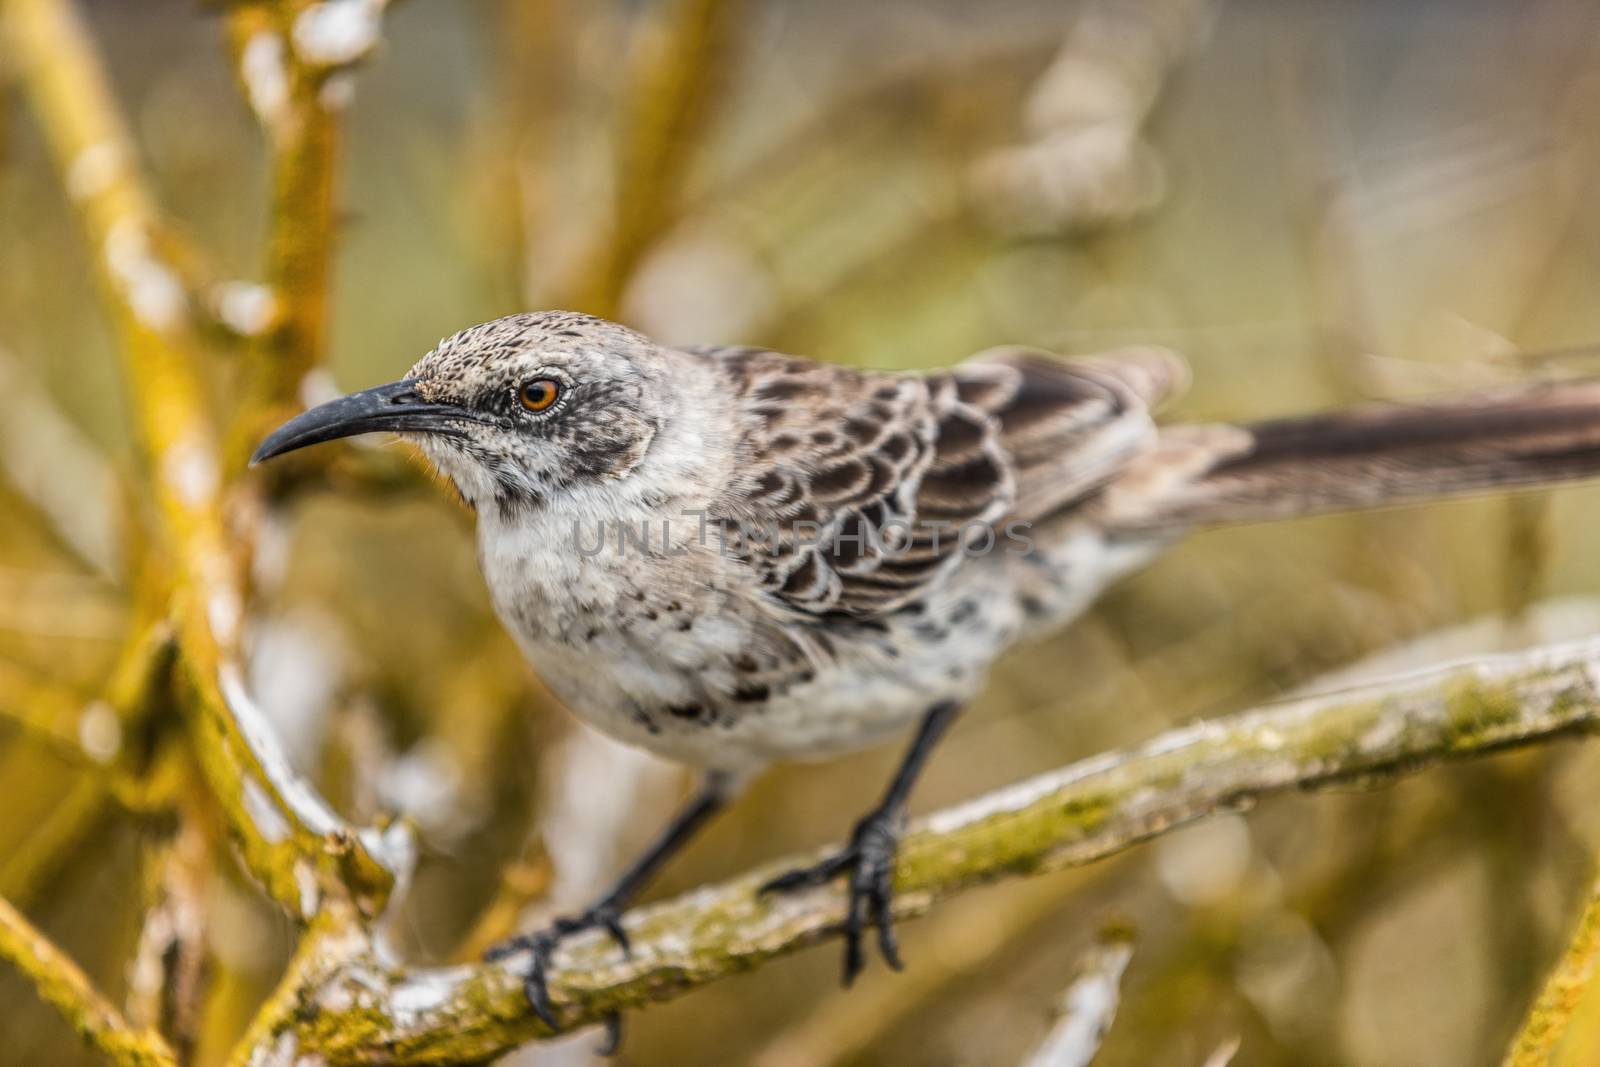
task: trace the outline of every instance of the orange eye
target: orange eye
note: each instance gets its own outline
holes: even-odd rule
[[[560,384],[552,379],[536,379],[522,384],[518,391],[518,399],[524,408],[532,412],[541,412],[552,406],[559,396]]]

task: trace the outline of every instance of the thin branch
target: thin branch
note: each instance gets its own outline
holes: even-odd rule
[[[32,636],[81,641],[119,640],[127,629],[128,615],[125,595],[104,578],[74,571],[42,571],[10,567],[0,564],[0,630]]]
[[[1174,730],[1133,751],[1109,753],[1032,779],[920,821],[904,839],[897,868],[895,914],[902,919],[922,914],[940,897],[996,879],[1089,863],[1180,826],[1281,793],[1391,780],[1444,760],[1485,755],[1511,747],[1581,735],[1600,729],[1600,639],[1460,665],[1341,693],[1312,697]],[[441,1063],[487,1059],[548,1032],[526,1006],[514,959],[503,964],[410,970],[383,963],[359,930],[340,925],[309,937],[239,1057],[252,1063]],[[846,904],[837,885],[785,896],[759,896],[755,889],[775,870],[794,865],[791,860],[631,913],[625,919],[634,952],[624,959],[603,936],[577,937],[558,953],[550,984],[559,1015],[568,1028],[595,1022],[611,1012],[673,997],[811,945],[839,931]]]
[[[173,652],[170,632],[164,623],[137,625],[124,645],[98,698],[90,699],[54,687],[30,692],[41,704],[18,709],[35,721],[30,726],[97,764],[110,765],[114,771],[126,752],[123,742],[132,729],[152,716],[169,675]],[[112,795],[128,799],[113,788],[120,784],[116,776],[84,775],[51,810],[47,818],[0,865],[0,894],[26,908],[102,818]],[[6,672],[0,669],[0,699],[28,699],[33,680],[21,673],[10,680],[24,688],[7,691]]]
[[[1025,1062],[1025,1067],[1088,1067],[1097,1054],[1115,1018],[1121,997],[1121,979],[1134,951],[1130,932],[1123,928],[1105,931],[1080,963],[1078,974],[1063,994],[1056,1023],[1046,1037]]]
[[[99,747],[92,739],[94,730],[86,724],[86,702],[74,688],[39,677],[35,672],[7,659],[0,658],[0,719],[15,724],[34,737],[48,742],[64,756],[76,761],[96,758],[89,753]],[[110,721],[114,727],[114,715]]]
[[[134,1029],[93,986],[81,970],[32,925],[6,900],[0,897],[0,957],[14,966],[31,982],[42,999],[56,1009],[81,1037],[117,1064],[127,1067],[176,1067],[176,1058],[158,1034]]]
[[[110,795],[104,782],[96,777],[82,775],[53,806],[42,822],[32,827],[22,844],[8,853],[0,863],[0,894],[24,906],[30,905],[41,895],[41,891],[72,857],[83,855],[79,848],[110,810]]]
[[[0,718],[15,723],[30,734],[52,743],[64,757],[101,765],[111,764],[119,755],[124,733],[150,709],[152,688],[170,663],[170,635],[165,626],[143,624],[135,626],[130,637],[125,640],[101,692],[86,694],[74,686],[54,681],[8,659],[0,658]]]
[[[688,167],[711,121],[718,92],[731,67],[733,38],[741,13],[741,0],[665,0],[662,13],[649,19],[643,30],[619,141],[612,223],[566,304],[602,316],[615,317],[626,285],[639,261],[680,213]]]
[[[23,82],[83,224],[119,340],[144,455],[148,490],[161,518],[162,547],[174,574],[171,592],[183,697],[201,766],[247,866],[273,897],[293,913],[307,918],[325,892],[350,892],[365,914],[380,910],[403,858],[399,837],[360,833],[345,826],[293,770],[245,687],[237,648],[244,612],[243,567],[249,529],[225,524],[221,455],[199,378],[198,333],[192,296],[154,238],[162,229],[152,197],[134,159],[131,137],[107,82],[103,65],[76,11],[64,0],[2,0]],[[79,179],[87,167],[94,180]]]
[[[1118,868],[1105,864],[1064,892],[1060,882],[1040,880],[1010,891],[1005,909],[995,909],[982,900],[964,900],[931,916],[919,940],[940,946],[937,960],[926,960],[890,981],[860,984],[846,997],[824,996],[804,1018],[780,1033],[750,1058],[751,1067],[803,1067],[807,1065],[857,1062],[916,1015],[957,995],[957,989],[996,961],[1035,943],[1043,923],[1071,909],[1100,875],[1111,875]],[[974,921],[974,914],[981,913],[984,921]]]
[[[207,939],[210,923],[208,892],[214,873],[207,838],[194,811],[183,811],[173,839],[148,853],[145,863],[149,898],[134,955],[128,970],[127,1016],[134,1024],[165,1035],[186,1061],[190,1059],[199,1031],[204,988],[208,977]]]
[[[1504,1060],[1506,1067],[1546,1067],[1567,1031],[1580,1004],[1592,988],[1596,974],[1600,972],[1600,883],[1595,884],[1586,903],[1571,941],[1541,990]]]
[[[1221,1042],[1211,1053],[1204,1062],[1203,1067],[1228,1067],[1239,1050],[1242,1044],[1241,1036],[1235,1035]]]
[[[9,482],[49,521],[63,543],[103,578],[114,579],[122,574],[124,556],[118,514],[122,491],[117,475],[104,455],[58,407],[47,389],[9,354],[0,349],[0,468]]]
[[[229,460],[240,463],[263,431],[302,405],[306,376],[322,363],[326,348],[329,280],[338,225],[335,191],[339,142],[339,117],[353,88],[351,67],[365,59],[378,44],[386,0],[340,0],[336,3],[307,0],[255,0],[234,5],[227,23],[240,83],[270,143],[271,195],[265,281],[270,297],[269,326],[255,336],[249,358],[249,394]]]

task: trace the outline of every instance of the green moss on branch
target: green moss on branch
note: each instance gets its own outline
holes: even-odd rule
[[[347,893],[371,915],[381,908],[394,877],[389,865],[371,856],[368,842],[340,823],[288,768],[270,729],[248,729],[253,706],[243,686],[237,648],[248,595],[243,575],[252,533],[248,522],[226,522],[227,490],[218,436],[198,370],[202,353],[195,298],[184,286],[183,274],[163,252],[163,226],[96,48],[76,10],[65,0],[0,0],[23,86],[29,96],[81,222],[117,335],[143,453],[144,491],[160,519],[157,546],[170,577],[158,597],[172,621],[182,701],[201,766],[246,864],[273,897],[294,913],[308,918],[324,895]]]
[[[895,911],[901,919],[921,914],[942,896],[1003,877],[1089,863],[1182,825],[1282,793],[1356,781],[1392,779],[1444,760],[1480,756],[1513,746],[1584,734],[1600,727],[1600,640],[1449,667],[1426,675],[1273,706],[1172,731],[1135,750],[1107,754],[1046,774],[919,821],[902,841]],[[306,948],[255,1031],[254,1050],[288,1051],[310,1063],[438,1064],[485,1059],[549,1033],[527,1009],[517,974],[501,965],[412,970],[381,964],[365,936],[345,927]],[[603,936],[577,938],[558,955],[550,984],[559,1015],[568,1027],[594,1023],[610,1012],[673,997],[827,938],[840,929],[846,901],[834,885],[787,896],[758,896],[754,890],[775,870],[794,865],[792,860],[631,913],[625,919],[635,951],[625,960]]]
[[[176,1067],[176,1058],[158,1034],[133,1028],[91,984],[82,971],[4,899],[0,899],[0,958],[15,967],[31,983],[43,1001],[53,1006],[84,1040],[121,1067]]]

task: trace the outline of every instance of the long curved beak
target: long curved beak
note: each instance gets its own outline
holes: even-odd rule
[[[407,379],[354,393],[317,406],[290,420],[266,438],[251,457],[251,465],[312,445],[341,438],[377,431],[404,431],[461,434],[460,421],[476,417],[470,412],[454,405],[424,401],[415,393],[413,380]]]

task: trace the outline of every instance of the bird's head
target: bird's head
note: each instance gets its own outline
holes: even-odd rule
[[[391,431],[415,442],[475,508],[496,504],[502,511],[541,503],[578,486],[626,480],[642,465],[676,400],[675,353],[620,325],[574,312],[543,312],[508,316],[468,328],[440,342],[399,381],[342,397],[304,412],[267,437],[252,458],[252,464],[314,444],[368,432]]]

